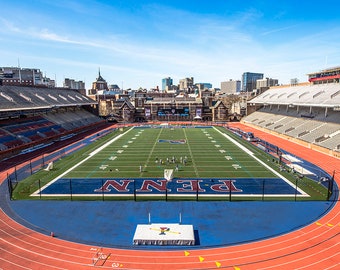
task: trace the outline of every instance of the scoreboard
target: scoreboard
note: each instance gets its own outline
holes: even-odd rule
[[[185,108],[159,108],[158,111],[158,116],[165,116],[169,115],[178,116],[189,116],[189,108],[187,107],[183,107]]]

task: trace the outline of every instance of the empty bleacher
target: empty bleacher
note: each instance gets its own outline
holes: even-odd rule
[[[50,113],[39,116],[29,117],[30,118],[4,120],[0,122],[0,149],[1,151],[13,148],[30,143],[38,143],[42,141],[47,141],[44,139],[52,138],[56,139],[72,131],[78,131],[83,128],[102,121],[100,118],[81,108],[73,109],[72,110],[59,113]]]
[[[314,85],[294,86],[282,88],[271,89],[256,97],[248,102],[262,107],[259,110],[245,117],[242,121],[262,128],[316,145],[335,151],[340,151],[340,83],[332,83],[330,84]]]
[[[8,155],[39,145],[56,141],[66,136],[77,134],[96,128],[105,121],[85,109],[91,110],[92,106],[97,107],[97,102],[75,91],[67,89],[15,86],[0,86],[0,149],[2,156]]]
[[[250,102],[270,105],[271,104],[279,105],[312,106],[335,106],[339,106],[340,102],[340,83],[328,83],[330,84],[309,85],[297,86],[293,86],[277,88],[273,88],[252,99]]]
[[[74,111],[68,111],[57,113],[49,113],[44,116],[45,118],[61,127],[66,130],[71,130],[77,128],[95,123],[99,121],[101,121],[101,119],[87,111],[83,110],[78,110]]]
[[[0,86],[0,98],[1,110],[29,109],[36,109],[57,107],[70,106],[80,106],[84,105],[95,104],[96,102],[91,99],[87,97],[82,95],[76,91],[63,89],[47,88],[32,87],[14,86]]]

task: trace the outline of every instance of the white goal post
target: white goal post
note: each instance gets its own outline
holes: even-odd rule
[[[173,169],[165,169],[164,172],[164,178],[168,181],[172,181],[173,177]]]

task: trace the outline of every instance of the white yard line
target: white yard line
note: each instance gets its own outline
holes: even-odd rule
[[[199,177],[199,175],[196,164],[195,165],[195,160],[194,160],[191,148],[189,142],[186,132],[185,128],[184,130],[183,128],[185,137],[187,143],[191,159],[192,164],[195,171],[196,177]]]
[[[159,134],[158,134],[153,146],[144,165],[142,172],[140,173],[140,177],[141,176],[144,170],[144,166],[145,168],[147,163],[148,164],[150,161],[150,159],[158,142],[160,137],[163,130],[163,128],[161,128]]]
[[[33,193],[29,196],[39,196],[39,193],[45,189],[76,168],[95,155],[126,134],[134,128],[132,128],[125,132],[119,135],[107,142],[103,145],[92,152],[85,158],[75,165],[56,177],[51,181],[44,186]],[[250,156],[255,160],[266,168],[281,179],[283,180],[289,185],[295,189],[295,185],[278,172],[276,171],[267,164],[255,156],[253,152],[252,152],[247,148],[226,134],[213,127],[214,129]],[[296,189],[302,194],[300,196],[309,197],[309,195],[299,188]],[[188,143],[189,151],[192,158],[191,149]],[[198,176],[197,168],[195,170],[196,175]],[[184,130],[184,132],[188,144],[187,136]],[[282,197],[285,195],[276,195]],[[194,160],[192,160],[193,164],[194,166]],[[50,196],[57,196],[54,194]],[[82,194],[78,196],[84,196]],[[87,194],[86,196],[92,196]],[[48,196],[47,194],[43,196]],[[275,196],[274,194],[270,196]],[[196,168],[196,166],[193,167]],[[249,195],[244,196],[250,196]],[[99,195],[94,195],[97,196]]]
[[[40,189],[39,189],[30,195],[31,196],[39,196],[39,193],[58,180],[68,173],[70,172],[89,159],[101,151],[114,142],[132,130],[132,128],[126,131],[126,132],[119,135],[107,142],[100,147],[96,149],[92,152],[84,159],[79,162],[69,169],[65,171],[61,174],[45,185]]]
[[[282,175],[278,172],[276,171],[267,164],[255,156],[253,152],[252,152],[247,148],[232,138],[228,135],[220,131],[214,127],[213,126],[214,129],[226,138],[233,143],[250,156],[254,159],[259,163],[269,170],[274,174],[283,180],[289,185],[295,189],[296,187],[296,186],[287,179]],[[308,194],[301,189],[297,187],[297,188],[297,190],[302,194],[299,196],[303,196],[310,197]]]

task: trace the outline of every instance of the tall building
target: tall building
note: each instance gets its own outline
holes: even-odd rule
[[[189,93],[191,93],[193,91],[194,87],[194,78],[192,77],[188,78],[185,78],[180,80],[179,83],[179,90],[185,90]]]
[[[268,88],[273,86],[277,86],[278,84],[278,79],[266,78],[264,79],[260,79],[256,81],[256,89],[264,88]]]
[[[242,91],[245,92],[250,92],[256,89],[256,81],[260,79],[263,79],[264,74],[262,73],[258,73],[246,72],[242,74]]]
[[[162,81],[162,91],[165,91],[171,89],[173,84],[173,79],[170,77],[166,77],[168,78],[163,78]]]
[[[82,90],[85,89],[85,83],[82,81],[76,81],[73,79],[65,78],[64,80],[63,87],[66,88],[78,90]]]
[[[196,83],[195,85],[198,89],[199,90],[210,89],[212,88],[212,84],[210,83]]]
[[[239,80],[231,80],[231,79],[228,81],[221,82],[221,88],[220,92],[222,93],[229,94],[233,94],[237,93],[241,91],[241,81]]]
[[[43,75],[40,69],[31,68],[9,67],[0,67],[0,85],[7,85],[36,86],[55,87],[55,80],[52,80]]]

